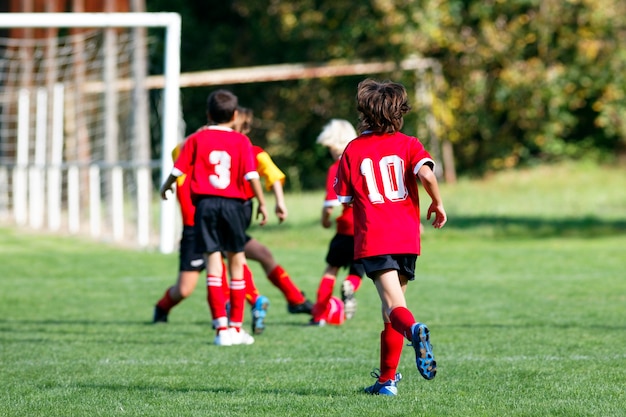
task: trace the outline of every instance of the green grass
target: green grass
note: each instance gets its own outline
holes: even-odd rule
[[[256,263],[252,265],[259,289],[272,299],[266,330],[252,346],[215,347],[202,282],[192,297],[172,311],[168,325],[149,325],[154,304],[176,277],[177,256],[111,247],[82,240],[40,234],[4,227],[0,231],[0,416],[551,416],[626,416],[626,170],[585,165],[561,165],[499,174],[479,182],[466,180],[442,187],[450,220],[440,232],[428,228],[423,237],[423,255],[417,262],[417,280],[408,287],[407,298],[412,312],[429,325],[439,368],[436,380],[424,381],[415,370],[413,350],[405,347],[399,371],[404,375],[397,398],[371,397],[359,392],[373,381],[368,372],[378,365],[378,337],[381,329],[379,300],[369,280],[358,294],[359,308],[355,317],[340,327],[308,328],[306,316],[287,314],[284,300],[265,278]],[[313,298],[323,268],[327,244],[333,232],[319,226],[322,193],[287,195],[291,216],[286,224],[252,228],[252,234],[273,249],[275,255],[302,289]]]

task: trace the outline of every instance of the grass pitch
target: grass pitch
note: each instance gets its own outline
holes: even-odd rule
[[[271,299],[266,332],[252,346],[216,347],[211,344],[213,337],[202,281],[193,295],[173,310],[168,325],[151,325],[153,304],[176,279],[177,256],[128,250],[71,238],[42,235],[4,227],[0,231],[0,416],[579,416],[626,416],[626,170],[577,164],[504,173],[479,182],[465,181],[441,187],[450,219],[444,230],[426,229],[415,282],[408,286],[407,300],[417,319],[429,325],[439,371],[434,381],[423,380],[415,369],[413,350],[406,346],[399,370],[404,376],[395,399],[361,394],[362,388],[374,382],[368,372],[378,365],[378,338],[381,328],[379,300],[369,280],[357,294],[357,316],[340,327],[307,328],[308,316],[288,314],[281,294],[267,281],[257,264],[251,264],[259,289]],[[272,248],[275,256],[310,298],[314,298],[332,231],[319,226],[322,193],[286,195],[291,214],[286,224],[252,228],[251,234]],[[245,326],[250,327],[249,309]]]

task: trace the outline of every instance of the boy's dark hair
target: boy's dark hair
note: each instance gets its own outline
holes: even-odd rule
[[[207,113],[208,117],[212,122],[217,124],[228,123],[233,119],[234,113],[238,106],[238,97],[229,91],[224,89],[219,89],[210,94],[207,100]]]
[[[370,131],[378,133],[394,133],[400,131],[403,125],[403,116],[410,111],[411,108],[408,103],[406,88],[401,84],[390,81],[379,82],[372,79],[365,79],[358,84],[356,101],[360,120],[358,128],[359,132]]]

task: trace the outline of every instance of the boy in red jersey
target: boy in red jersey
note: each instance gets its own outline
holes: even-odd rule
[[[341,158],[334,188],[341,203],[352,203],[354,212],[355,258],[363,264],[367,276],[373,280],[381,300],[384,326],[380,339],[380,369],[371,373],[377,379],[374,385],[365,388],[365,393],[397,396],[397,383],[402,376],[396,373],[405,337],[410,341],[415,351],[418,371],[428,381],[436,376],[436,364],[429,339],[429,329],[422,323],[417,322],[407,306],[404,294],[408,281],[414,280],[415,263],[420,252],[420,225],[417,177],[432,201],[427,211],[427,220],[434,214],[433,228],[442,228],[447,220],[434,170],[434,162],[418,139],[402,134],[403,116],[410,110],[404,86],[390,81],[382,82],[367,79],[359,83],[356,98],[360,121],[359,128],[360,136],[348,144]]]
[[[354,262],[354,232],[352,206],[344,205],[341,215],[336,218],[336,233],[330,243],[326,258],[327,265],[320,281],[317,293],[317,299],[312,312],[311,325],[324,325],[326,321],[325,317],[330,308],[330,302],[339,270],[343,267],[347,267],[349,271],[342,284],[341,291],[346,320],[352,318],[356,310],[356,301],[354,294],[359,289],[364,272],[361,264]],[[357,136],[355,129],[349,121],[340,119],[333,119],[326,124],[317,139],[318,143],[328,148],[334,161],[328,170],[326,186],[326,194],[322,210],[321,223],[324,228],[328,228],[332,226],[331,217],[334,208],[340,205],[333,187],[340,158],[347,144]]]
[[[249,137],[231,129],[236,114],[238,102],[237,97],[228,90],[217,90],[209,95],[207,106],[209,118],[215,124],[190,136],[185,143],[170,175],[159,190],[163,199],[167,199],[167,192],[179,176],[189,174],[191,196],[196,209],[194,223],[197,250],[205,254],[210,308],[217,333],[214,343],[218,345],[251,344],[255,339],[242,329],[245,301],[244,256],[245,234],[247,223],[246,212],[243,203],[247,200],[245,187],[248,181],[258,202],[257,217],[261,216],[261,225],[265,224],[267,217],[264,198]],[[222,252],[226,253],[231,280],[230,285],[230,320],[227,316],[222,283]]]
[[[190,192],[190,181],[185,181],[186,175],[177,178],[176,194],[179,201],[183,222],[183,229],[179,252],[179,274],[176,284],[168,288],[163,296],[157,303],[154,310],[153,322],[167,322],[169,311],[175,306],[194,292],[200,272],[205,268],[203,254],[195,252],[194,223],[195,208],[192,202]],[[293,283],[287,273],[274,259],[269,249],[252,237],[246,236],[247,241],[244,247],[246,258],[255,260],[261,263],[270,281],[282,291],[287,301],[289,313],[310,313],[312,304]],[[281,223],[287,216],[287,209],[284,201],[283,186],[285,176],[261,148],[253,145],[259,175],[265,180],[266,189],[274,192],[276,199],[275,212]],[[252,307],[252,330],[254,334],[261,334],[265,328],[265,319],[270,300],[258,292],[247,262],[244,266],[244,277],[246,285],[246,299]],[[250,131],[253,117],[252,110],[239,106],[233,125],[234,130],[247,135]],[[225,266],[223,266],[223,287],[226,299],[230,297],[227,284]],[[178,158],[183,142],[173,150],[172,155],[174,162]],[[251,204],[246,203],[249,218],[251,222],[252,208]],[[255,195],[248,186],[248,194],[251,200]],[[204,126],[197,131],[206,130],[209,126]]]

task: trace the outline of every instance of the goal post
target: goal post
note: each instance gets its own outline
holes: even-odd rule
[[[172,165],[169,150],[173,149],[179,141],[180,95],[180,62],[181,18],[179,14],[168,12],[136,12],[132,13],[0,13],[0,29],[52,28],[83,29],[136,28],[165,28],[163,89],[162,102],[160,175],[162,183],[169,173]],[[55,101],[54,97],[47,98],[44,89],[31,86],[36,92],[36,99],[30,98],[20,89],[19,116],[26,124],[19,124],[14,153],[20,157],[13,164],[18,175],[14,180],[20,187],[29,186],[27,177],[35,188],[29,187],[30,199],[36,199],[42,207],[44,187],[39,183],[45,168],[58,168],[58,147],[59,126],[55,125],[51,130],[55,139],[53,152],[46,148],[47,134],[46,120],[49,116],[44,109],[52,108],[53,117],[57,124],[64,117],[55,113],[54,108],[47,105],[47,101]],[[150,216],[152,193],[146,192],[145,188],[151,182],[149,171],[139,171],[136,178],[138,199],[137,228],[139,246],[148,246],[149,240],[147,222]],[[159,248],[162,253],[170,253],[175,250],[176,238],[176,203],[174,198],[161,202],[159,225]],[[18,205],[13,207],[18,224],[23,223],[28,212],[23,205],[28,198],[23,189],[13,189],[13,196]],[[76,219],[72,217],[79,209],[75,196],[68,193],[68,221],[71,232],[78,227]],[[29,124],[36,123],[35,134],[37,142],[34,161],[29,156]],[[69,166],[67,189],[77,189],[78,174],[76,166]],[[90,166],[89,171],[95,194],[100,186],[98,178],[100,167]],[[32,207],[29,222],[37,227],[43,216],[40,207]],[[121,171],[117,167],[109,167],[112,184],[122,182]],[[115,206],[123,208],[123,197],[118,190],[114,190],[111,199]],[[123,227],[113,220],[114,237],[123,236]],[[51,207],[58,204],[58,195],[49,191],[48,201]],[[108,131],[103,134],[107,140],[116,133],[117,126],[107,126]],[[90,205],[94,211],[98,211],[100,203],[97,196],[90,199]],[[54,213],[48,213],[49,223],[55,227],[59,221]],[[56,83],[53,89],[57,97],[65,93]],[[29,115],[37,101],[39,114]],[[58,182],[58,170],[53,170],[52,181]],[[85,109],[73,108],[65,111],[76,113]],[[110,61],[105,64],[109,70],[115,70]],[[0,89],[4,89],[6,80],[0,80]],[[93,225],[91,233],[98,230],[98,225]],[[106,107],[111,103],[105,93]],[[54,160],[45,156],[52,152]],[[111,79],[105,79],[103,84],[110,83]],[[6,176],[6,170],[2,168],[2,176]],[[49,184],[49,190],[55,188]],[[112,210],[114,216],[118,210]]]

